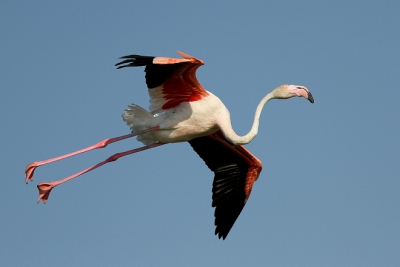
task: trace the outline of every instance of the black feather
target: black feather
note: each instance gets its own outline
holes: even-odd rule
[[[233,150],[235,149],[230,149],[219,142],[209,137],[200,137],[188,141],[192,147],[205,162],[209,169],[215,173],[212,191],[212,206],[216,208],[214,213],[215,219],[215,234],[219,237],[225,239],[241,212],[245,204],[245,200],[246,196],[244,190],[244,186],[249,165]]]
[[[176,63],[178,64],[173,64],[163,65],[155,64],[147,65],[145,69],[146,75],[146,83],[148,88],[153,88],[157,87],[161,85],[179,69],[184,63]]]
[[[119,69],[126,67],[146,66],[147,65],[152,64],[155,57],[149,56],[131,55],[129,55],[125,56],[119,58],[121,59],[126,59],[114,65]]]
[[[119,58],[124,60],[114,65],[119,69],[129,67],[146,66],[145,70],[146,74],[146,83],[148,88],[153,88],[157,87],[161,85],[172,75],[185,63],[167,64],[153,64],[153,59],[156,57],[148,56],[143,56],[132,54],[134,55],[128,55]]]

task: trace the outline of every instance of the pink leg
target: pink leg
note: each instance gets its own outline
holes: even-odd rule
[[[154,144],[123,152],[115,154],[107,159],[95,165],[77,173],[63,179],[53,182],[43,183],[43,182],[38,184],[37,186],[39,190],[39,192],[38,203],[42,199],[44,203],[46,203],[48,199],[50,192],[54,187],[77,177],[81,175],[97,168],[107,163],[115,161],[120,158],[131,154],[152,148],[160,146],[166,144],[164,143],[154,143]]]
[[[153,131],[158,130],[160,126],[156,126],[156,127],[151,128],[138,133],[133,133],[113,138],[107,139],[104,140],[96,144],[80,150],[67,154],[57,157],[42,161],[33,162],[27,166],[25,171],[26,175],[26,183],[28,183],[28,179],[29,180],[33,181],[33,176],[34,172],[37,167],[63,159],[70,157],[96,149],[103,148],[112,143],[132,137]]]

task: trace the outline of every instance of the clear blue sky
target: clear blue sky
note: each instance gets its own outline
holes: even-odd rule
[[[0,85],[1,179],[0,266],[364,266],[400,266],[400,135],[399,118],[400,32],[400,1],[288,1],[196,1],[113,1],[1,1],[0,6]],[[120,115],[128,104],[133,102],[148,108],[148,98],[142,69],[116,70],[114,66],[120,56],[132,53],[159,56],[175,56],[178,49],[204,60],[206,64],[198,70],[198,77],[205,88],[219,96],[231,111],[235,131],[244,135],[250,128],[256,104],[266,93],[282,83],[307,85],[316,100],[314,105],[302,99],[269,102],[262,115],[259,134],[247,148],[263,161],[264,169],[245,208],[225,241],[214,236],[213,213],[211,206],[211,190],[213,175],[187,143],[168,145],[130,156],[105,166],[53,190],[47,204],[36,204],[38,182],[56,180],[90,166],[115,153],[142,145],[133,139],[37,169],[34,182],[24,185],[24,169],[28,163],[53,157],[85,147],[106,138],[129,133]]]

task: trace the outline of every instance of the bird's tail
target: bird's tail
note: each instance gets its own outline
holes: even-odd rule
[[[125,121],[130,128],[134,131],[141,131],[145,130],[145,122],[149,119],[153,117],[153,115],[143,108],[135,104],[132,104],[127,107],[122,115],[123,121]]]
[[[125,121],[130,128],[132,132],[140,132],[145,130],[148,128],[146,124],[148,123],[149,119],[153,118],[154,116],[146,110],[143,108],[135,104],[132,104],[127,107],[122,115],[123,121]],[[137,140],[139,141],[146,145],[149,145],[155,142],[151,136],[151,134],[145,134],[137,136]]]

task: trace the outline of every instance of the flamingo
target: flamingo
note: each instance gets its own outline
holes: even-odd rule
[[[122,61],[116,64],[117,69],[129,67],[145,66],[146,82],[150,98],[150,107],[148,111],[135,104],[129,105],[122,115],[123,120],[127,123],[131,130],[130,134],[104,140],[89,147],[61,156],[42,161],[33,162],[26,167],[26,183],[33,180],[33,175],[36,168],[43,165],[95,149],[103,148],[112,143],[136,136],[138,141],[142,142],[144,146],[116,154],[93,166],[63,179],[52,182],[42,182],[37,185],[39,192],[38,203],[41,199],[46,203],[53,188],[65,182],[122,157],[148,149],[157,147],[165,144],[188,141],[191,146],[214,174],[212,190],[212,207],[215,207],[215,234],[220,238],[225,239],[249,198],[254,183],[258,178],[262,169],[262,162],[242,145],[250,143],[258,132],[260,115],[265,104],[272,99],[287,99],[295,96],[305,98],[314,103],[313,97],[307,88],[303,86],[286,84],[279,86],[265,96],[257,106],[251,130],[244,136],[237,135],[232,128],[229,111],[218,97],[203,88],[196,78],[196,70],[205,62],[182,52],[177,52],[182,58],[159,57],[135,55],[129,55],[121,57]]]

